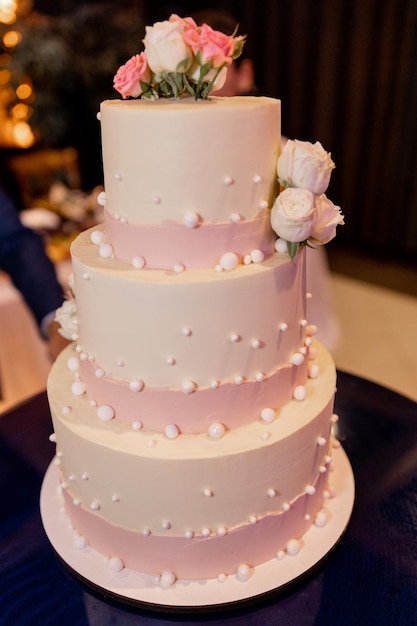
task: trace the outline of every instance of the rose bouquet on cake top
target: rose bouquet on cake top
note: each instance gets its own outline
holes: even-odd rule
[[[152,26],[147,26],[144,41],[144,51],[130,58],[117,72],[114,78],[114,88],[125,98],[131,97],[153,99],[164,97],[178,98],[190,95],[196,99],[206,99],[212,90],[219,90],[224,84],[228,67],[242,52],[245,37],[241,36],[227,35],[204,24],[199,27],[191,17],[182,18],[173,13],[168,20],[156,23]]]
[[[344,223],[343,216],[339,207],[333,204],[325,194],[330,181],[331,172],[335,166],[330,154],[323,149],[319,142],[313,143],[296,140],[288,140],[277,162],[277,170],[280,192],[273,205],[271,212],[271,225],[279,238],[276,243],[276,250],[281,251],[287,251],[291,258],[295,257],[300,247],[306,245],[313,247],[328,243],[336,235],[336,227]]]

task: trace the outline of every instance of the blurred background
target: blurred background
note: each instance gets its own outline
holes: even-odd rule
[[[336,327],[329,342],[339,368],[357,373],[417,398],[417,3],[413,0],[228,0],[217,2],[156,2],[141,0],[106,2],[71,0],[0,0],[0,178],[22,209],[47,206],[60,216],[60,230],[49,240],[52,257],[58,262],[68,254],[66,233],[70,234],[95,220],[96,205],[90,194],[102,184],[99,127],[96,116],[101,99],[119,97],[112,89],[112,78],[119,65],[140,50],[145,25],[167,17],[173,12],[186,16],[204,7],[230,11],[239,25],[239,34],[247,33],[246,54],[254,60],[257,93],[282,99],[282,129],[285,136],[311,141],[320,140],[336,163],[328,196],[343,209],[346,225],[339,229],[337,238],[326,248],[330,299]],[[56,181],[63,185],[55,195],[50,193]],[[70,190],[78,193],[76,203]]]

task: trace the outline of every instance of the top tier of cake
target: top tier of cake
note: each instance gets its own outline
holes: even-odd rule
[[[269,97],[210,98],[202,102],[189,99],[148,101],[144,100],[108,101],[101,104],[101,121],[106,199],[105,213],[106,239],[116,257],[130,263],[135,259],[149,267],[164,269],[179,267],[190,269],[215,267],[223,255],[231,252],[242,257],[257,249],[266,257],[272,254],[274,243],[269,221],[269,210],[277,192],[276,164],[280,147],[280,102]]]

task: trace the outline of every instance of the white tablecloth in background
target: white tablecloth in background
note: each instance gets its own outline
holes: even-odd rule
[[[0,413],[17,403],[45,389],[47,378],[51,365],[46,346],[40,335],[35,321],[20,294],[15,288],[6,274],[0,272]],[[62,284],[66,287],[70,266],[69,262],[64,261],[58,268],[58,273]]]

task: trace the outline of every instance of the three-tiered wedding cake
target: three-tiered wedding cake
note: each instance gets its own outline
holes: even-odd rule
[[[66,511],[83,546],[87,544],[106,556],[113,569],[127,568],[158,576],[168,587],[177,579],[218,579],[233,573],[246,580],[253,568],[283,552],[294,554],[300,550],[302,537],[312,525],[325,525],[336,375],[332,357],[314,339],[306,308],[305,242],[315,245],[329,241],[342,219],[340,212],[324,195],[334,163],[320,145],[289,141],[280,157],[280,101],[262,97],[207,98],[202,85],[215,87],[242,41],[174,17],[147,30],[146,52],[136,56],[118,72],[116,84],[122,95],[143,98],[102,102],[101,119],[105,186],[104,225],[81,234],[71,246],[75,301],[68,301],[57,317],[75,340],[59,357],[50,374],[48,391],[57,445],[57,461]],[[183,43],[187,61],[175,75],[153,68],[154,35],[168,32]],[[206,38],[223,51],[223,63],[204,56]],[[191,86],[201,90],[196,99],[176,92]]]

